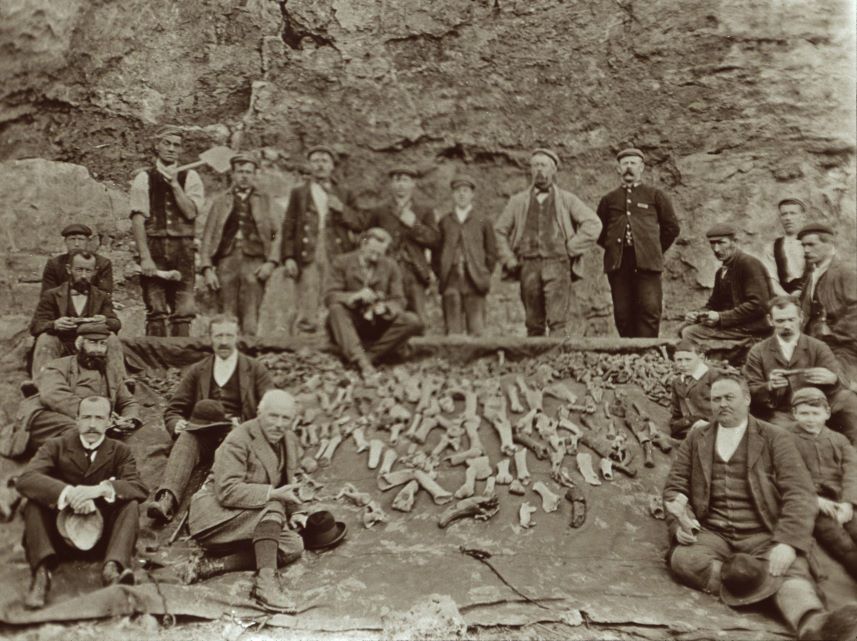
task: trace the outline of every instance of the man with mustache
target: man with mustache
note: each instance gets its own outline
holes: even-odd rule
[[[770,334],[770,327],[767,322],[765,305],[771,297],[770,285],[767,271],[760,260],[740,250],[736,238],[738,233],[736,228],[729,224],[717,224],[709,229],[706,235],[712,251],[722,265],[716,272],[713,289],[705,306],[701,310],[688,312],[685,317],[686,324],[680,330],[681,338],[700,344],[713,341],[736,347],[751,339],[764,337]]]
[[[533,151],[530,158],[531,185],[526,189],[511,196],[505,208],[494,225],[498,255],[505,275],[520,280],[520,292],[525,312],[527,336],[562,336],[566,334],[572,296],[572,284],[582,277],[582,257],[595,243],[601,231],[601,223],[597,215],[574,194],[561,188],[555,183],[560,158],[553,150],[541,148]]]
[[[115,415],[112,420],[113,426],[123,430],[133,430],[141,425],[138,405],[128,387],[127,382],[115,369],[108,366],[110,348],[108,342],[111,333],[105,322],[92,322],[79,325],[75,342],[76,354],[52,360],[44,368],[36,379],[38,393],[21,402],[15,422],[7,424],[0,432],[0,454],[11,457],[31,454],[50,438],[63,435],[67,430],[76,430],[78,407],[81,399],[90,396],[103,396],[109,399]]]
[[[797,236],[804,223],[806,208],[805,203],[797,197],[787,196],[779,201],[778,205],[779,221],[783,231],[783,235],[778,237],[770,244],[766,246],[762,259],[770,275],[772,292],[777,295],[794,294],[799,296],[806,265],[802,244]]]
[[[840,365],[831,350],[825,343],[802,332],[803,316],[797,297],[777,296],[768,302],[768,320],[774,331],[774,335],[754,345],[748,355],[744,370],[752,395],[754,415],[777,425],[788,427],[793,426],[792,395],[804,387],[815,387],[825,392],[831,413],[829,427],[843,433],[852,443],[857,443],[857,395],[842,384],[843,376]]]
[[[67,251],[48,260],[42,274],[41,292],[60,286],[68,280],[68,267],[72,252],[76,250],[93,251],[92,242],[93,231],[88,225],[74,223],[66,226],[61,232]],[[96,264],[94,274],[91,281],[94,286],[107,293],[113,294],[113,272],[111,260],[95,252]]]
[[[677,238],[680,228],[670,200],[663,191],[641,182],[646,163],[643,152],[635,148],[626,148],[616,154],[617,168],[622,184],[602,198],[596,210],[603,226],[597,243],[604,249],[604,269],[610,283],[615,324],[620,337],[658,337],[662,308],[661,273],[663,269],[664,254]]]

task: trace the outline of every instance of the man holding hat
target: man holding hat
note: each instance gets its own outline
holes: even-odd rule
[[[793,196],[788,196],[781,199],[778,204],[779,220],[784,235],[778,237],[770,244],[766,246],[762,260],[769,272],[772,290],[775,295],[781,295],[790,294],[799,295],[805,269],[805,260],[802,245],[797,235],[804,223],[806,206],[802,200]]]
[[[170,325],[169,336],[189,336],[191,322],[195,315],[193,291],[195,277],[194,258],[194,222],[204,203],[203,185],[197,173],[193,169],[177,171],[183,143],[183,133],[177,126],[162,127],[156,134],[154,147],[156,156],[154,165],[138,173],[132,182],[130,196],[130,214],[132,229],[142,268],[141,285],[146,311],[146,334],[150,336],[167,336],[167,319]],[[182,277],[180,281],[166,281],[155,276],[156,270],[178,270]]]
[[[857,273],[837,256],[835,244],[835,233],[831,227],[822,223],[811,223],[804,226],[798,234],[803,247],[808,267],[808,272],[801,296],[801,305],[804,313],[806,333],[827,343],[842,366],[845,377],[852,388],[857,390]]]
[[[610,283],[616,328],[621,337],[658,337],[662,312],[662,297],[661,274],[663,269],[664,255],[679,234],[679,225],[670,200],[663,191],[641,182],[646,163],[643,152],[635,148],[625,148],[616,155],[617,168],[622,184],[600,199],[597,212],[603,226],[597,243],[604,249],[604,269]]]
[[[426,324],[426,290],[431,281],[431,272],[425,250],[436,251],[440,238],[432,207],[415,202],[413,197],[419,174],[413,166],[399,164],[388,172],[391,198],[366,214],[363,229],[381,228],[387,231],[392,239],[387,255],[400,267],[407,310],[414,313],[422,323]]]
[[[337,256],[350,251],[355,247],[351,234],[362,231],[362,219],[357,211],[353,194],[338,183],[333,174],[338,154],[330,147],[319,145],[308,149],[310,177],[302,184],[292,189],[282,225],[281,235],[281,257],[286,277],[294,281],[296,293],[297,326],[300,331],[313,333],[318,329],[319,309],[323,293],[323,283],[328,265]]]
[[[595,243],[601,230],[601,223],[597,215],[574,194],[559,187],[555,182],[559,163],[559,156],[550,149],[539,148],[533,151],[530,158],[531,185],[526,189],[511,196],[506,206],[494,225],[498,253],[505,274],[518,278],[526,319],[527,336],[562,336],[566,333],[572,295],[572,283],[582,278],[582,257]]]
[[[24,550],[33,574],[29,591],[24,600],[24,607],[35,609],[44,607],[51,580],[51,572],[61,559],[95,549],[103,554],[102,581],[104,585],[134,584],[131,560],[138,534],[138,502],[145,499],[148,491],[138,473],[133,455],[127,445],[105,436],[111,421],[111,405],[108,397],[90,395],[78,400],[74,422],[75,428],[41,446],[16,483],[17,491],[29,500],[24,509]]]
[[[740,250],[736,239],[738,231],[732,224],[720,223],[710,228],[706,234],[710,246],[716,258],[723,263],[716,273],[713,289],[703,310],[688,312],[685,317],[686,323],[680,331],[681,338],[702,344],[712,340],[736,346],[743,344],[747,339],[764,337],[770,334],[770,327],[767,322],[765,305],[771,297],[770,285],[767,271],[760,260]]]
[[[439,281],[445,325],[446,334],[468,334],[476,336],[482,335],[485,327],[486,299],[497,258],[496,242],[492,223],[482,211],[473,209],[473,200],[476,183],[470,176],[459,174],[452,179],[451,184],[454,207],[439,219],[440,249],[431,253]]]
[[[276,228],[268,195],[258,190],[254,184],[258,160],[248,154],[237,154],[230,159],[232,184],[231,189],[214,197],[207,217],[200,248],[200,268],[208,288],[219,293],[219,310],[239,318],[242,335],[253,336],[257,332],[259,312],[266,283],[279,261],[280,248],[276,236]]]
[[[55,256],[49,259],[46,264],[43,272],[41,284],[41,293],[59,286],[68,281],[68,269],[71,253],[76,250],[92,252],[92,247],[90,245],[93,233],[89,226],[77,223],[73,223],[65,227],[61,232],[67,249],[66,253]],[[109,294],[113,292],[113,277],[111,261],[95,252],[95,270],[91,280],[94,286]]]

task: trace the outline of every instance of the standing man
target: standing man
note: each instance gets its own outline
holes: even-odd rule
[[[413,196],[419,174],[412,166],[398,166],[389,171],[391,199],[367,213],[364,229],[379,227],[385,229],[393,239],[389,249],[389,257],[398,264],[402,275],[402,282],[407,303],[406,310],[415,313],[422,323],[426,323],[426,290],[431,281],[431,271],[426,256],[426,250],[435,251],[440,239],[433,211],[430,207],[414,202]]]
[[[169,125],[156,133],[155,148],[156,159],[153,166],[138,173],[132,182],[130,200],[132,230],[142,268],[141,285],[146,311],[146,336],[167,336],[167,319],[170,325],[169,336],[189,336],[191,322],[195,315],[193,291],[195,274],[194,261],[194,222],[204,203],[203,185],[198,175],[194,170],[177,171],[183,141],[181,129]],[[166,281],[155,277],[155,270],[178,270],[182,276],[180,282]]]
[[[280,250],[268,195],[257,190],[254,184],[258,162],[251,155],[237,154],[230,159],[232,182],[231,189],[214,197],[206,222],[200,247],[201,269],[207,288],[219,292],[219,310],[239,318],[241,334],[253,337],[257,332],[259,313],[266,283],[278,263]]]
[[[846,378],[852,389],[857,389],[857,273],[842,262],[836,252],[834,231],[830,226],[819,223],[812,223],[803,227],[798,235],[803,247],[809,270],[801,299],[806,324],[805,331],[810,335],[827,343],[842,366]]]
[[[337,156],[332,148],[323,145],[310,148],[307,154],[311,175],[305,182],[291,191],[281,230],[281,257],[286,277],[294,280],[296,287],[296,302],[299,306],[298,329],[311,334],[317,330],[319,311],[323,294],[323,284],[328,265],[336,256],[353,250],[352,233],[362,231],[362,221],[357,211],[353,194],[342,187],[333,176]]]
[[[797,235],[804,223],[806,206],[803,201],[795,197],[786,197],[779,201],[778,205],[779,219],[784,235],[776,238],[771,245],[766,246],[762,260],[769,272],[772,291],[776,296],[790,294],[799,295],[805,268],[805,259],[802,245]]]
[[[76,250],[92,252],[91,242],[93,233],[90,227],[76,222],[65,227],[61,233],[64,239],[67,252],[48,259],[43,272],[41,286],[41,293],[59,286],[69,278],[67,268],[70,262],[71,253]],[[100,255],[95,253],[95,269],[91,281],[94,286],[109,294],[113,293],[113,281],[112,264],[110,260]]]
[[[440,239],[440,250],[433,253],[440,286],[446,333],[479,336],[483,334],[485,325],[485,303],[497,257],[496,242],[492,223],[484,213],[473,208],[473,200],[476,183],[470,176],[460,175],[452,178],[451,185],[454,205],[453,210],[442,216],[439,223]]]
[[[559,161],[558,155],[550,149],[535,149],[530,157],[531,187],[511,196],[505,208],[494,225],[497,247],[502,266],[506,273],[518,276],[526,318],[525,322],[528,336],[561,336],[566,333],[573,283],[582,277],[582,260],[584,253],[594,245],[601,230],[601,223],[597,215],[576,196],[555,184]]]
[[[670,200],[664,192],[652,186],[640,183],[646,164],[643,152],[635,148],[627,148],[616,154],[617,168],[622,184],[602,198],[596,210],[603,226],[597,243],[604,249],[604,269],[610,283],[615,323],[620,337],[658,337],[662,312],[662,290],[661,277],[665,253],[679,235],[679,225]]]
[[[771,333],[766,318],[766,303],[771,297],[768,273],[761,261],[741,250],[736,240],[737,228],[728,224],[716,224],[706,234],[710,246],[716,258],[723,263],[716,273],[714,287],[703,310],[688,312],[685,317],[687,324],[681,328],[681,337],[701,345],[708,341],[726,342],[738,346],[748,339],[765,337]]]

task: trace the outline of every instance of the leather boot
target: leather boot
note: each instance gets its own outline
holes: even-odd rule
[[[102,584],[105,586],[120,584],[127,585],[134,585],[136,581],[132,570],[128,568],[124,568],[115,561],[107,561],[104,565],[102,571]]]
[[[185,584],[190,584],[216,576],[227,572],[227,567],[222,557],[215,557],[197,556],[190,560],[182,573],[182,579]]]
[[[161,337],[165,337],[167,334],[166,328],[166,324],[164,320],[153,320],[147,322],[145,331],[147,336]]]
[[[149,503],[147,507],[147,516],[160,526],[170,522],[174,517],[177,504],[176,499],[170,491],[162,490],[156,494],[155,500]]]
[[[798,638],[802,641],[855,641],[857,637],[857,604],[847,604],[817,617],[817,621],[808,629],[802,630]]]
[[[271,569],[262,569],[256,573],[252,590],[251,595],[262,608],[270,611],[286,613],[293,613],[296,609],[294,601],[290,599],[281,586],[277,572]]]
[[[190,321],[172,321],[170,325],[170,335],[173,337],[190,337],[190,328],[191,324]]]
[[[28,592],[24,600],[24,607],[28,609],[39,609],[44,607],[51,582],[51,575],[49,570],[43,564],[37,568],[33,574]]]

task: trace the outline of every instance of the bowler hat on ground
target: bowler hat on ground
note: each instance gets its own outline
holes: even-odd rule
[[[711,227],[706,233],[706,238],[711,239],[729,237],[736,238],[738,231],[736,227],[728,223],[718,223]]]
[[[232,427],[232,423],[226,418],[224,408],[221,402],[213,399],[204,399],[199,401],[194,405],[191,416],[184,431],[197,431],[218,428]]]
[[[330,511],[319,511],[309,515],[305,526],[300,532],[303,539],[304,547],[309,550],[325,549],[335,546],[343,540],[347,531],[346,523],[336,521]]]
[[[770,574],[767,560],[757,558],[748,554],[736,553],[723,564],[721,571],[721,587],[720,596],[724,603],[731,606],[739,606],[753,604],[768,598],[778,591],[783,581],[783,576],[775,577]]]
[[[91,550],[98,542],[102,536],[104,524],[103,516],[98,509],[88,514],[77,514],[71,508],[67,507],[58,513],[56,524],[58,531],[68,545],[83,551]]]
[[[832,227],[826,224],[818,222],[814,222],[804,225],[797,234],[798,239],[802,239],[805,235],[822,233],[833,236],[835,233]]]
[[[72,223],[63,228],[61,232],[61,237],[66,237],[72,235],[83,235],[88,237],[92,236],[92,229],[86,225],[78,223]]]
[[[94,322],[90,322],[79,325],[76,332],[77,336],[84,336],[90,339],[105,339],[109,337],[111,333],[106,323],[99,321]]]

